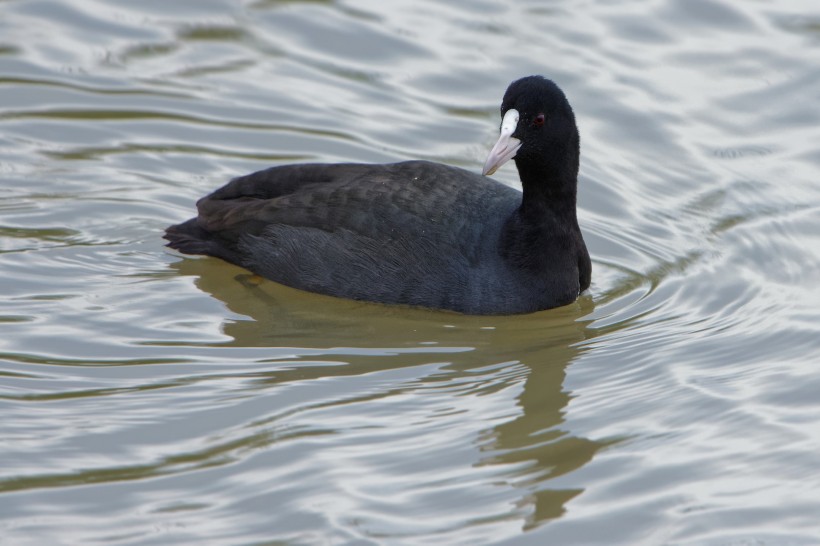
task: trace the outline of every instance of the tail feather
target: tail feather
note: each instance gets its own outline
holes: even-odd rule
[[[213,234],[200,226],[196,217],[187,221],[167,228],[163,237],[170,242],[165,245],[185,254],[214,256],[233,263],[238,263],[238,256],[221,241],[216,238]]]

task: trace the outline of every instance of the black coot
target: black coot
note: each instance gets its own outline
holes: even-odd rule
[[[274,167],[235,179],[198,202],[198,217],[166,229],[167,245],[184,253],[215,256],[290,287],[344,298],[445,309],[470,314],[509,314],[533,312],[570,303],[590,285],[591,263],[576,217],[576,193],[579,162],[579,136],[572,110],[562,91],[550,80],[534,75],[511,83],[501,104],[501,133],[484,166],[484,175],[493,174],[506,160],[515,159],[524,193],[469,171],[423,160],[381,165],[357,164],[303,164]]]

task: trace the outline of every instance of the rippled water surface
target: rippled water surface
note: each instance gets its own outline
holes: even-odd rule
[[[816,545],[820,543],[820,7],[816,1],[645,0],[520,2],[403,0],[295,1],[9,0],[0,2],[0,542],[11,544],[237,544]],[[562,85],[576,111],[583,142],[578,214],[594,263],[593,287],[573,305],[528,316],[478,317],[348,302],[248,280],[245,271],[214,259],[183,258],[163,249],[163,227],[192,216],[195,200],[234,176],[274,164],[298,161],[389,161],[422,157],[478,171],[497,134],[499,99],[510,80],[532,73],[548,75]],[[516,171],[507,166],[495,176],[515,185]]]

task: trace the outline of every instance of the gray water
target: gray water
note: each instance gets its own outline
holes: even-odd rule
[[[2,544],[227,544],[818,545],[820,541],[820,7],[816,1],[649,0],[520,2],[404,0],[292,1],[5,0],[0,3],[0,538]],[[478,171],[497,134],[499,101],[509,81],[536,72],[561,84],[574,107],[583,139],[578,214],[593,260],[593,286],[574,305],[522,317],[477,317],[343,301],[246,279],[246,271],[214,259],[185,258],[163,249],[162,229],[193,214],[195,200],[232,177],[275,164],[303,161],[389,161],[424,158]],[[495,177],[515,185],[517,176],[510,164]]]

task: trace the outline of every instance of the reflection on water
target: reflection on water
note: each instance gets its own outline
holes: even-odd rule
[[[718,0],[594,3],[448,3],[407,0],[205,2],[17,0],[3,3],[0,30],[0,378],[0,531],[9,543],[410,544],[817,544],[820,382],[812,364],[820,354],[820,246],[818,6],[802,1],[736,4]],[[195,200],[233,176],[274,164],[298,161],[385,161],[424,158],[478,170],[497,133],[499,97],[511,79],[543,72],[565,88],[578,118],[583,143],[578,215],[594,261],[593,288],[572,306],[522,317],[477,317],[336,300],[262,282],[219,260],[182,258],[162,249],[162,228],[191,216]],[[515,171],[507,168],[496,177],[515,186]]]
[[[345,366],[299,366],[280,369],[260,380],[270,385],[340,376],[366,374],[383,367],[373,362],[373,355],[402,354],[399,366],[423,366],[435,354],[457,353],[458,360],[447,364],[447,371],[423,378],[411,388],[420,393],[428,389],[459,392],[458,384],[473,393],[494,392],[517,383],[521,391],[515,398],[518,416],[482,432],[479,446],[484,455],[477,465],[498,465],[507,470],[505,481],[524,492],[516,510],[527,513],[527,528],[563,514],[563,504],[581,491],[577,489],[558,490],[543,486],[546,479],[570,472],[588,461],[607,443],[575,437],[560,428],[569,395],[562,387],[566,368],[582,350],[577,343],[596,335],[583,318],[594,306],[590,297],[582,297],[577,305],[534,316],[493,318],[493,327],[486,327],[487,318],[345,301],[306,293],[266,281],[249,281],[241,269],[228,265],[214,267],[214,260],[184,260],[172,265],[183,275],[195,275],[197,287],[224,302],[231,311],[248,318],[224,324],[224,333],[232,339],[226,345],[241,346],[290,344],[337,347],[357,336],[357,350],[346,356]],[[407,347],[409,339],[425,340],[421,346]],[[529,346],[525,360],[520,362],[521,346]],[[365,351],[375,344],[376,353]],[[466,346],[446,346],[455,342]],[[502,363],[487,367],[488,362]]]

